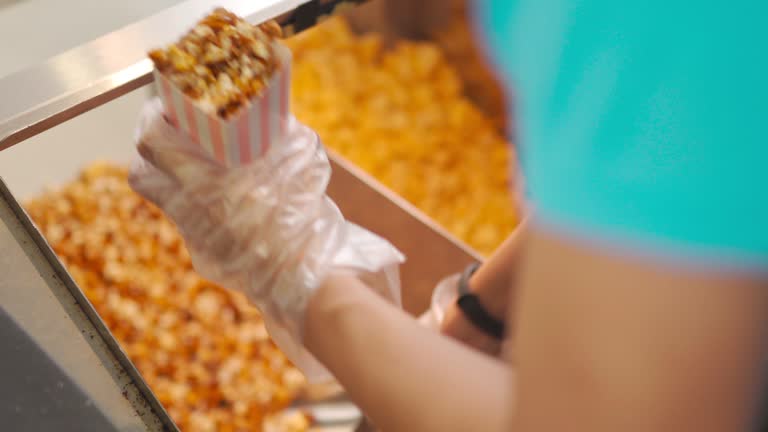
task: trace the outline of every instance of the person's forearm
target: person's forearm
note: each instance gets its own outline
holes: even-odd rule
[[[469,289],[477,295],[483,305],[491,315],[501,320],[505,319],[514,297],[513,281],[527,229],[527,223],[524,219],[515,230],[493,254],[486,260],[469,280]]]
[[[514,281],[517,270],[520,255],[522,251],[527,231],[527,224],[524,219],[516,229],[489,259],[485,261],[470,279],[468,289],[477,296],[482,306],[487,310],[490,315],[506,324],[506,334],[512,334],[511,319],[508,311],[514,307],[516,293]],[[440,325],[441,332],[466,345],[485,353],[495,356],[499,355],[501,351],[502,341],[484,332],[471,323],[455,303],[446,308],[444,317]]]
[[[354,277],[330,277],[310,302],[305,323],[305,344],[319,360],[324,363],[377,426],[384,430],[399,431],[441,432],[479,430],[490,432],[505,430],[511,395],[511,372],[505,364],[472,351],[451,340],[422,327],[410,316],[389,304]]]

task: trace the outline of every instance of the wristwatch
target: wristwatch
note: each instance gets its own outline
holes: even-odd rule
[[[482,304],[477,296],[469,291],[469,279],[479,267],[481,263],[473,263],[468,266],[461,275],[458,285],[458,297],[456,302],[458,307],[469,321],[480,330],[490,336],[499,340],[503,339],[504,333],[504,323],[490,315]]]

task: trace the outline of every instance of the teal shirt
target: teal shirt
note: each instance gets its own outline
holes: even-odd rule
[[[679,257],[709,264],[765,269],[768,265],[768,26],[768,2],[764,0],[700,1],[519,0],[480,0],[477,17],[493,59],[514,92],[518,148],[528,194],[540,221],[575,234],[659,256]]]

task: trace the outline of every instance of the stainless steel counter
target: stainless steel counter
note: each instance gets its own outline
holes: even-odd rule
[[[3,352],[0,358],[0,369],[5,377],[0,388],[0,414],[4,429],[18,431],[42,430],[51,425],[62,431],[152,431],[177,430],[165,412],[77,286],[57,259],[41,235],[33,226],[4,183],[0,180],[0,310]]]

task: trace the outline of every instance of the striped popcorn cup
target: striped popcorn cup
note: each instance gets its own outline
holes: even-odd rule
[[[291,51],[286,47],[277,43],[276,50],[280,61],[280,65],[261,94],[251,99],[250,103],[230,118],[224,120],[215,114],[204,111],[193,99],[186,95],[155,68],[154,72],[155,84],[163,104],[167,120],[176,128],[184,132],[211,157],[225,166],[230,167],[248,164],[266,154],[272,146],[279,145],[287,133],[290,113],[289,98],[291,62]]]

